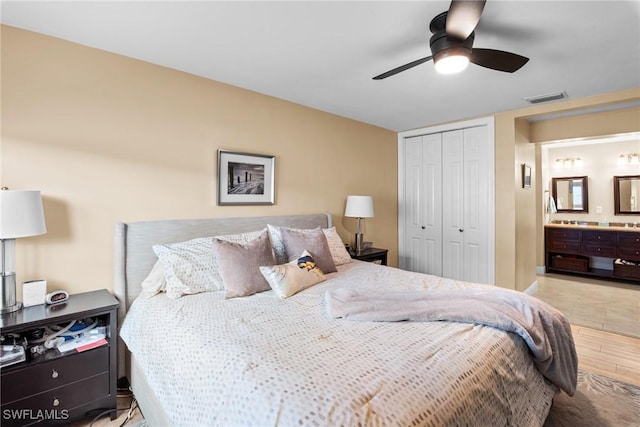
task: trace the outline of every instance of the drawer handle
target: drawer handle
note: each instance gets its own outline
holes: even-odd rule
[[[53,406],[56,407],[60,405],[60,401],[56,398],[54,398],[53,402]]]
[[[59,374],[55,369],[53,370],[52,371],[51,377],[55,379],[56,378],[58,378]]]

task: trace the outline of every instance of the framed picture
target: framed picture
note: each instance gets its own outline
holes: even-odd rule
[[[522,188],[531,188],[531,167],[528,165],[523,163],[522,166]]]
[[[218,176],[217,201],[218,205],[273,205],[275,201],[275,156],[234,152],[218,150]]]

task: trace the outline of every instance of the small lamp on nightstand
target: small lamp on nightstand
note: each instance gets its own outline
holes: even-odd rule
[[[346,206],[344,215],[347,217],[353,217],[358,218],[358,227],[355,239],[356,252],[361,252],[363,248],[363,241],[364,237],[362,231],[362,225],[361,223],[363,218],[374,218],[374,213],[373,200],[372,196],[350,195],[347,198]]]
[[[0,273],[2,297],[0,301],[0,314],[9,313],[22,309],[22,303],[16,300],[15,248],[15,239],[18,238],[34,236],[46,233],[46,229],[40,191],[12,191],[3,186],[0,191]]]

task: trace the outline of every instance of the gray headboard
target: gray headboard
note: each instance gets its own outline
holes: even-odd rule
[[[260,230],[270,224],[302,229],[319,227],[327,228],[332,226],[331,214],[300,215],[199,219],[150,221],[126,223],[117,223],[115,227],[114,250],[114,292],[120,302],[118,321],[120,326],[129,307],[141,291],[141,283],[150,271],[157,259],[151,247],[156,244],[179,242],[201,237],[232,234]],[[119,377],[125,374],[125,343],[119,342],[118,365]]]

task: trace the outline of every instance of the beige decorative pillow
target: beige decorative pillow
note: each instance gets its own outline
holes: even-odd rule
[[[304,251],[298,258],[286,264],[270,266],[261,266],[260,271],[276,294],[282,299],[287,298],[309,287],[326,280],[325,276],[308,252]]]
[[[281,230],[283,241],[287,255],[287,261],[291,261],[298,258],[299,254],[306,250],[310,253],[318,266],[325,273],[337,272],[337,270],[329,249],[326,238],[320,227],[311,230],[299,231],[285,228]]]
[[[248,243],[236,243],[216,238],[212,240],[213,251],[218,260],[220,273],[225,287],[225,298],[247,296],[271,289],[260,271],[260,266],[269,266],[274,264],[273,252],[266,229],[258,238]]]
[[[316,229],[302,229],[274,226],[269,224],[267,227],[273,248],[277,264],[286,264],[289,260],[282,236],[282,230],[291,230],[303,233],[310,233]],[[351,262],[352,260],[335,228],[335,226],[327,229],[321,229],[325,235],[329,249],[335,265],[340,265]]]

